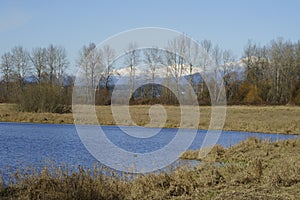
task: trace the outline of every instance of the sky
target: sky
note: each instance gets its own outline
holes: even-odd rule
[[[98,44],[107,38],[120,32],[135,28],[148,27],[159,27],[172,29],[186,34],[196,40],[208,39],[222,48],[232,50],[238,58],[242,56],[244,47],[250,39],[262,45],[268,44],[273,39],[280,37],[295,42],[300,39],[300,1],[294,0],[283,1],[277,0],[211,0],[207,1],[195,0],[178,1],[174,0],[118,0],[107,0],[103,1],[89,0],[76,1],[60,0],[45,1],[39,0],[0,0],[0,55],[10,50],[15,46],[22,46],[30,51],[33,47],[46,47],[50,44],[60,45],[66,48],[70,62],[69,73],[76,72],[75,61],[78,56],[80,48],[92,42]]]

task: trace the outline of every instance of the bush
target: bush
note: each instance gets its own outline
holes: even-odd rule
[[[300,81],[298,81],[298,82],[294,88],[292,94],[292,103],[296,105],[300,105]]]
[[[259,93],[258,90],[256,86],[251,85],[251,86],[244,100],[245,103],[250,104],[261,104],[262,102],[262,100],[260,96],[259,97]]]
[[[68,95],[65,94],[65,88],[64,88],[60,86],[44,84],[45,85],[31,85],[25,86],[21,92],[19,94],[17,100],[18,107],[20,111],[29,112],[44,112],[63,113],[67,113],[71,112],[71,107],[69,104]]]
[[[263,103],[263,101],[260,96],[260,92],[256,86],[252,84],[246,83],[244,83],[239,86],[238,93],[240,97],[239,101],[241,101],[246,104],[253,104],[255,105]]]

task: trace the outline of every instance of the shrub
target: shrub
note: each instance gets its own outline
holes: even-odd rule
[[[67,97],[69,96],[65,94],[65,88],[61,87],[62,86],[50,85],[47,84],[43,85],[29,85],[24,87],[22,91],[18,94],[17,101],[18,107],[20,111],[29,112],[45,112],[62,113],[66,113],[71,112],[71,106],[69,105],[69,101],[70,97]]]
[[[260,96],[260,92],[258,88],[255,85],[247,83],[244,83],[239,86],[238,93],[240,97],[239,101],[241,101],[245,103],[246,104],[260,104],[264,102]]]

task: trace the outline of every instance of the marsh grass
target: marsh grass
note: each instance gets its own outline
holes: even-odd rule
[[[15,104],[0,104],[0,121],[3,122],[18,122],[39,123],[43,123],[64,124],[72,124],[74,120],[73,119],[72,113],[65,114],[51,113],[39,113],[23,112],[19,112]]]
[[[227,130],[253,132],[276,133],[289,134],[300,134],[300,106],[228,106],[225,124],[223,129]],[[44,123],[67,124],[72,124],[74,121],[72,113],[65,114],[49,113],[38,113],[18,112],[14,104],[0,104],[0,121],[5,122],[21,122]],[[150,123],[149,110],[151,106],[147,105],[130,106],[129,110],[133,121],[127,120],[122,121],[119,125],[132,125],[136,124],[142,126],[146,126]],[[164,106],[167,116],[166,122],[163,127],[172,128],[180,127],[180,107],[176,106]],[[96,106],[96,116],[97,114],[99,124],[104,125],[116,125],[110,106]],[[200,129],[208,129],[211,117],[211,107],[207,106],[200,106],[200,119],[198,127]],[[187,123],[182,124],[185,128],[194,127],[193,124]],[[88,124],[93,122],[83,120],[82,122],[78,121],[76,123]],[[89,119],[88,115],[85,119]]]
[[[56,167],[44,168],[38,172],[30,168],[12,173],[13,178],[7,186],[0,186],[0,199],[94,199],[275,199],[299,199],[300,189],[300,139],[275,142],[263,141],[255,138],[251,138],[246,141],[240,143],[227,149],[219,147],[214,148],[201,162],[201,164],[192,168],[181,167],[168,172],[162,172],[135,176],[129,175],[121,176],[116,172],[96,166],[92,169],[86,169],[82,167],[71,170],[64,166]],[[216,166],[216,162],[222,163]]]

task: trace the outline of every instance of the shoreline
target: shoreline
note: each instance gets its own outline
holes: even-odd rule
[[[298,136],[298,137],[292,139],[300,139],[300,134],[294,133],[296,134],[291,133],[287,134],[288,133],[276,133],[258,132],[250,132],[239,130],[228,130],[222,129],[221,131],[231,132],[240,133],[247,133],[260,134],[264,134],[281,135],[285,135]],[[35,125],[33,124],[46,125],[68,125],[75,126],[75,124],[73,123],[63,123],[59,124],[51,123],[46,123],[28,122],[14,122],[0,121],[0,124],[4,123],[19,124],[29,124]],[[179,129],[175,127],[145,127],[148,128],[157,128],[174,129]],[[88,126],[92,126],[96,124],[77,124],[79,125]],[[119,125],[120,126],[128,127],[132,127],[135,125]],[[118,126],[116,125],[107,125],[103,124],[99,126],[109,126],[113,127],[114,126]],[[197,129],[197,131],[208,131],[205,129]],[[191,128],[181,128],[183,129],[187,129],[189,130]]]
[[[11,175],[16,177],[18,181],[12,182],[6,186],[3,181],[0,184],[0,198],[9,199],[36,199],[42,196],[47,199],[76,199],[80,194],[80,199],[89,199],[93,195],[93,199],[212,199],[233,199],[254,199],[258,197],[265,199],[295,199],[300,192],[299,157],[295,152],[299,152],[300,144],[300,139],[294,140],[287,140],[274,142],[264,141],[254,138],[250,138],[228,148],[224,148],[219,146],[214,147],[201,161],[202,165],[197,165],[192,169],[183,166],[168,172],[151,173],[142,175],[137,175],[130,179],[130,174],[124,173],[124,178],[115,174],[107,168],[99,168],[97,165],[90,169],[83,166],[69,170],[63,167],[56,166],[48,167],[44,166],[40,172],[32,168],[27,168],[27,170],[11,171]],[[198,159],[198,151],[187,152],[183,157],[187,158]],[[227,165],[216,165],[215,162],[222,162]],[[27,175],[32,169],[35,173],[31,175]]]
[[[300,106],[238,106],[226,106],[226,118],[224,126],[222,130],[227,131],[245,132],[262,133],[281,134],[300,135]],[[62,114],[54,113],[37,113],[19,112],[15,109],[13,104],[0,104],[0,122],[30,123],[49,124],[74,124],[73,113]],[[130,107],[130,113],[135,124],[139,126],[146,126],[150,122],[149,111],[151,105],[135,105]],[[167,119],[163,127],[166,128],[178,128],[180,125],[180,106],[164,106],[167,115]],[[98,118],[99,124],[107,126],[116,125],[111,111],[110,106],[96,106],[96,114]],[[200,122],[199,120],[198,130],[208,130],[210,122],[210,106],[200,106]],[[119,125],[129,126],[134,124],[125,121]],[[188,128],[188,123],[187,125],[182,128]],[[150,126],[154,128],[158,126]]]

